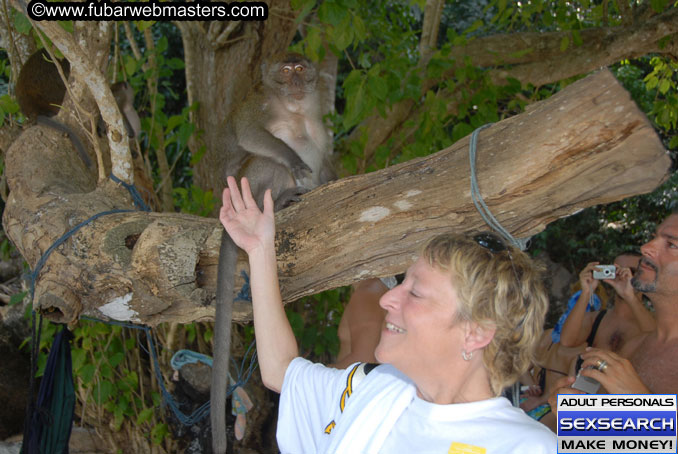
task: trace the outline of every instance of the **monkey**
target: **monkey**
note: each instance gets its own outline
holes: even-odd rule
[[[71,128],[60,122],[51,118],[58,113],[66,92],[66,88],[55,63],[51,60],[46,50],[42,49],[32,54],[23,66],[19,74],[15,87],[16,98],[24,115],[30,120],[57,130],[68,135],[81,158],[88,168],[92,168],[92,163],[81,141]],[[70,63],[64,59],[60,62],[66,79],[70,72]]]
[[[262,82],[235,111],[225,126],[226,155],[222,173],[224,184],[227,176],[247,177],[255,199],[261,210],[265,190],[271,188],[276,211],[298,200],[301,194],[336,178],[330,159],[331,139],[322,118],[320,94],[317,88],[318,74],[314,65],[300,54],[289,53],[267,60],[261,65]],[[227,452],[225,409],[230,351],[231,325],[234,291],[234,278],[238,249],[223,229],[218,268],[212,377],[210,402],[213,452],[219,454]]]
[[[134,107],[134,93],[133,89],[129,83],[125,81],[121,81],[111,85],[111,90],[117,105],[122,115],[125,128],[129,138],[138,138],[141,130],[141,125],[139,116]],[[106,125],[100,115],[97,125],[97,132],[100,137],[104,136],[106,132]]]

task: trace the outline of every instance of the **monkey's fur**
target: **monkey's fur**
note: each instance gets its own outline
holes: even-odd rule
[[[124,80],[111,85],[111,90],[117,105],[123,117],[123,122],[129,138],[138,138],[141,130],[140,118],[134,107],[134,92],[130,84]],[[100,116],[97,125],[97,131],[99,136],[105,135],[106,129],[105,123]]]
[[[50,118],[58,113],[66,92],[66,88],[55,64],[51,59],[46,50],[42,49],[32,54],[23,66],[19,74],[15,87],[15,93],[22,112],[30,120],[67,134],[81,158],[88,168],[92,168],[92,163],[79,137],[67,126],[58,121]],[[70,63],[64,59],[60,61],[66,79],[70,71]]]
[[[30,120],[57,130],[68,135],[81,158],[88,168],[92,168],[92,163],[81,141],[71,128],[50,117],[57,115],[66,93],[66,88],[56,66],[45,49],[42,49],[31,55],[22,68],[16,83],[15,89],[16,97],[22,112]],[[112,84],[110,88],[123,117],[123,121],[129,137],[138,137],[141,128],[139,116],[134,107],[134,93],[130,84],[124,81]],[[70,71],[70,63],[63,58],[60,62],[65,77],[68,78]],[[100,116],[97,126],[97,131],[100,136],[105,133],[105,124]]]
[[[276,210],[298,200],[298,195],[336,178],[330,162],[331,139],[322,119],[320,95],[316,87],[318,76],[314,65],[300,54],[285,54],[262,64],[262,86],[255,90],[234,113],[231,121],[226,123],[227,162],[222,173],[224,186],[227,176],[247,177],[255,199],[262,209],[265,190],[271,188]],[[238,249],[225,231],[222,234],[217,284],[214,347],[211,392],[211,417],[213,452],[219,454],[226,453],[225,407],[230,351],[231,323],[234,292],[234,278]]]

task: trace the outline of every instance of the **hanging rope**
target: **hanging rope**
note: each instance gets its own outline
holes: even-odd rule
[[[25,436],[31,432],[31,425],[32,415],[38,410],[35,398],[35,376],[37,372],[37,362],[40,349],[40,343],[42,332],[42,315],[38,314],[37,329],[36,326],[36,312],[33,310],[31,314],[31,370],[29,386],[29,392],[24,423],[24,432]],[[32,307],[35,293],[35,284],[42,269],[52,252],[66,241],[82,228],[99,218],[107,215],[130,212],[134,212],[134,210],[122,209],[115,209],[96,214],[78,224],[72,228],[55,241],[42,255],[31,272],[26,277],[29,282],[29,301]],[[110,178],[115,182],[122,185],[129,191],[135,205],[145,211],[150,211],[135,187],[122,181],[111,173]],[[28,448],[26,438],[21,446],[24,453]]]
[[[180,409],[170,393],[166,389],[160,369],[155,341],[151,328],[144,326],[115,321],[104,321],[88,317],[81,317],[82,319],[135,329],[142,330],[146,333],[150,351],[146,350],[153,362],[155,377],[161,389],[163,400],[182,424],[190,426],[196,423],[209,414],[210,406],[208,401],[190,415],[185,415]],[[41,270],[52,252],[66,241],[82,228],[101,217],[114,214],[136,212],[135,210],[125,209],[115,209],[96,214],[78,224],[64,234],[49,247],[38,261],[35,267],[28,275],[31,305],[34,298],[35,284]],[[32,312],[31,364],[30,395],[27,407],[27,415],[31,413],[34,408],[33,400],[35,383],[34,377],[36,372],[42,324],[42,318],[40,314],[36,330],[36,311]],[[255,342],[251,343],[239,367],[233,360],[237,373],[237,378],[227,391],[227,396],[231,395],[236,388],[245,386],[257,366],[256,359],[256,351],[251,352]],[[128,190],[136,207],[140,210],[147,212],[151,211],[144,201],[136,187],[123,181],[111,173],[110,179]],[[244,273],[245,284],[236,299],[251,301],[248,276]],[[245,363],[248,357],[250,358],[250,365],[245,368]],[[143,345],[139,343],[142,349]]]
[[[499,222],[492,214],[489,208],[484,201],[480,192],[477,180],[476,166],[477,138],[480,131],[492,125],[492,122],[479,127],[473,131],[469,145],[469,154],[471,178],[471,195],[473,202],[481,216],[488,226],[499,234],[509,243],[522,250],[526,249],[529,242],[529,238],[525,239],[517,239],[510,234]]]

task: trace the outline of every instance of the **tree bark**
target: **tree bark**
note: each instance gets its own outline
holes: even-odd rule
[[[604,70],[571,85],[549,99],[533,105],[524,113],[502,121],[480,132],[476,167],[481,194],[498,220],[516,236],[525,237],[539,232],[550,222],[591,205],[606,203],[651,191],[667,177],[670,160],[651,125],[609,71]],[[315,189],[298,203],[276,214],[278,259],[282,293],[285,302],[373,276],[387,276],[407,269],[428,237],[444,231],[469,231],[487,228],[470,200],[468,137],[443,151],[370,174],[346,178]],[[152,325],[168,321],[187,322],[212,318],[217,260],[221,228],[217,220],[177,214],[132,212],[107,215],[82,228],[49,256],[36,284],[35,307],[54,321],[69,322],[81,315],[132,321]],[[47,248],[77,223],[101,211],[132,207],[123,189],[107,182],[88,195],[86,181],[62,178],[68,161],[47,152],[52,144],[40,140],[30,128],[10,148],[6,162],[10,195],[3,217],[5,231],[33,268]],[[250,303],[238,302],[233,318],[246,321],[251,317]],[[19,155],[31,148],[46,152],[41,162]],[[243,286],[241,272],[246,270],[246,258],[240,257],[237,288]]]

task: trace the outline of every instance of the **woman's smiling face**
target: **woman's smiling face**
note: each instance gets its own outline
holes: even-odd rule
[[[408,270],[405,280],[401,284],[384,294],[380,300],[380,306],[387,311],[380,341],[374,354],[379,362],[391,364],[406,374],[413,368],[426,368],[440,361],[461,359],[464,336],[462,325],[456,318],[458,296],[449,274],[430,266],[423,258],[419,258]]]

